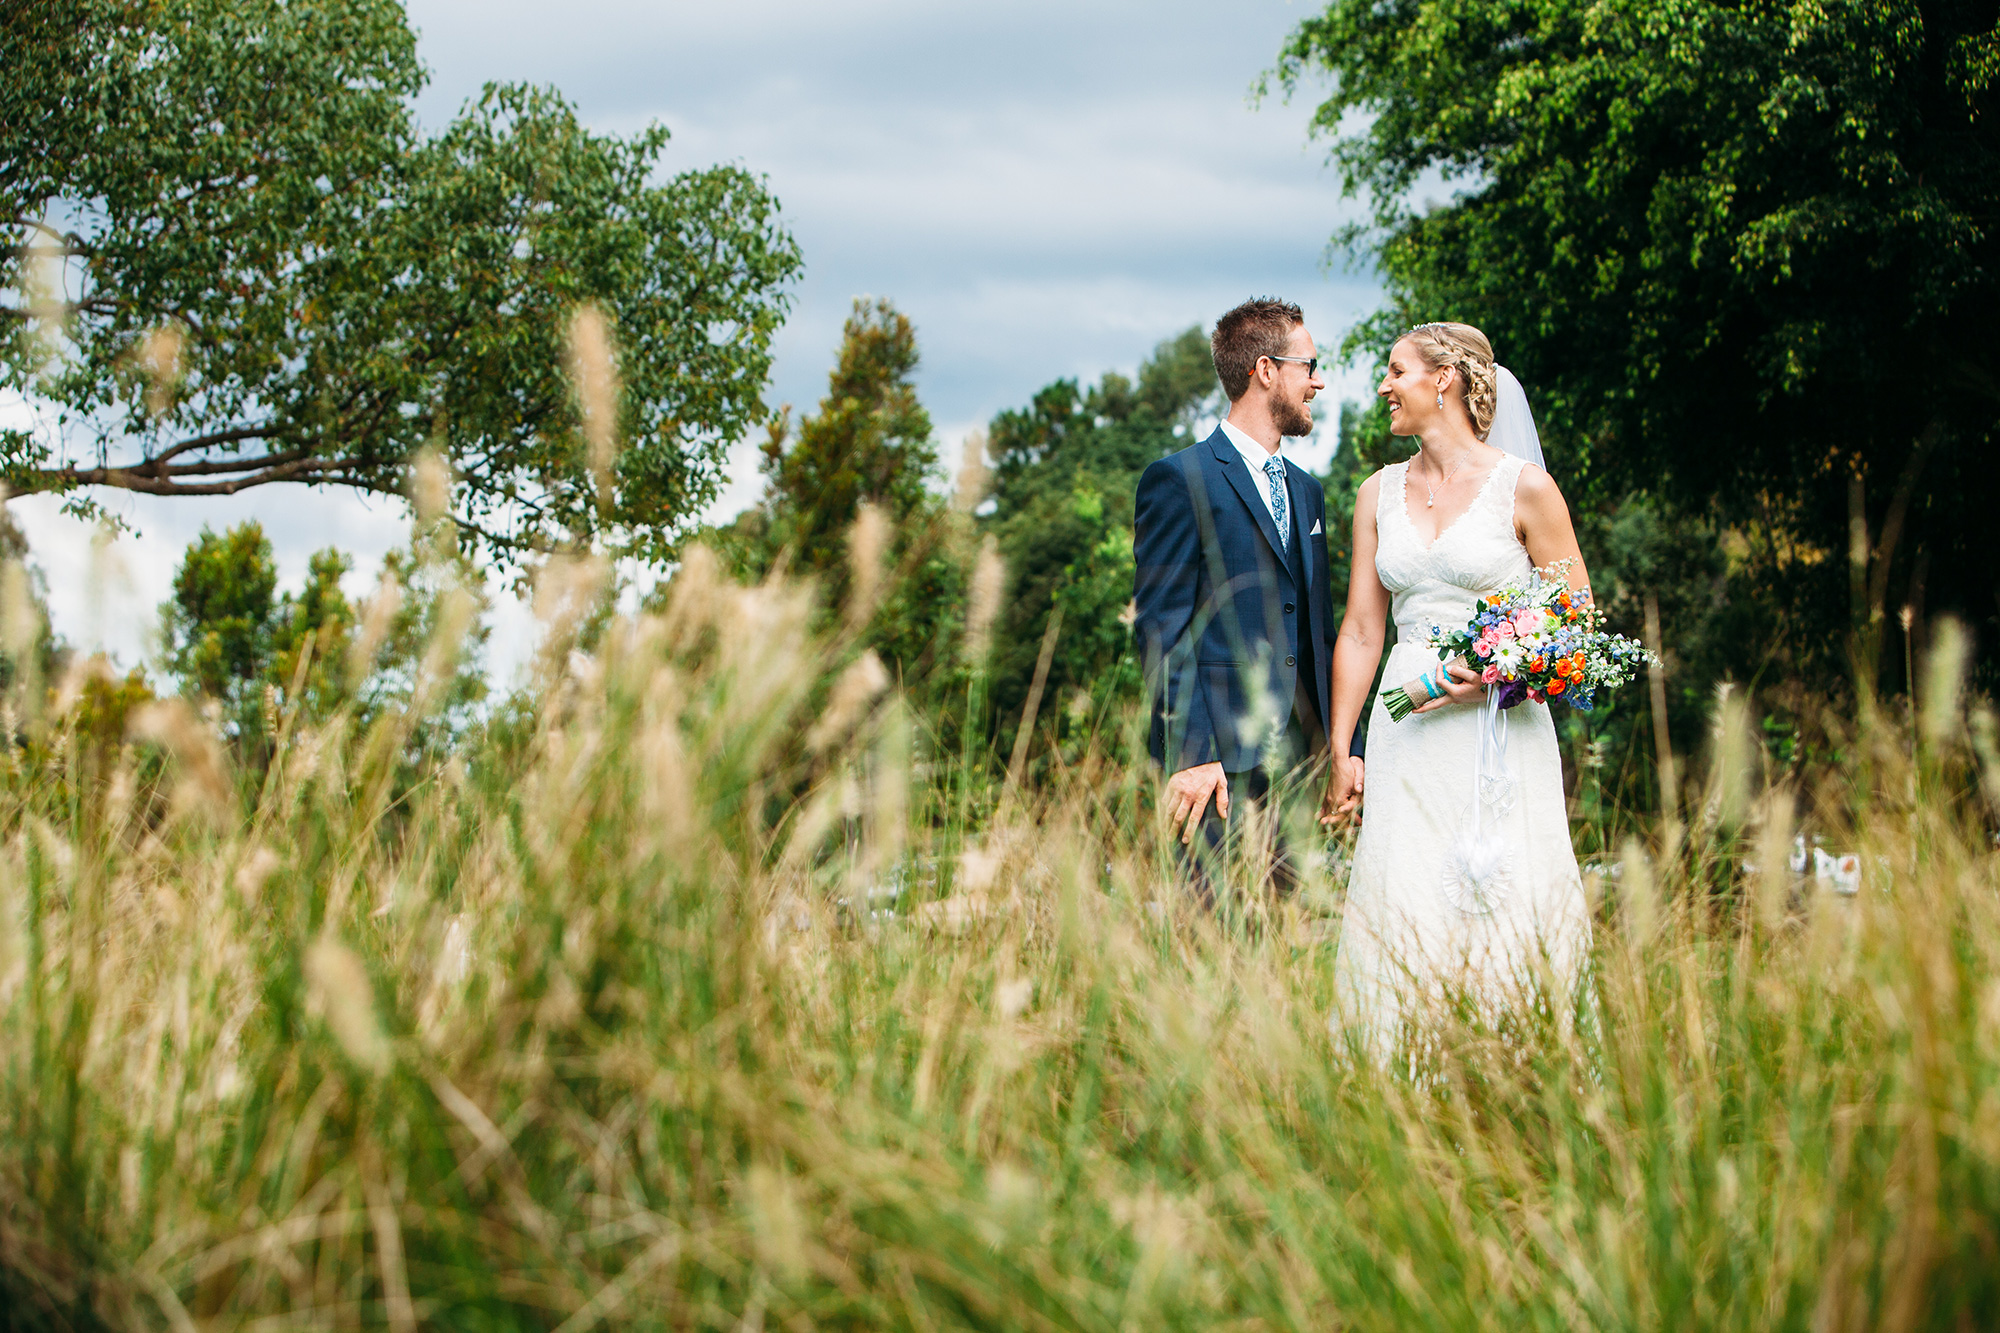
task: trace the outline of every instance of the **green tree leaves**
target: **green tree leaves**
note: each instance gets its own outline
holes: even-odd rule
[[[496,85],[434,139],[417,133],[409,103],[424,77],[398,0],[170,0],[146,7],[78,0],[0,18],[0,42],[38,57],[34,75],[0,93],[0,223],[25,241],[0,259],[1,382],[59,404],[76,447],[51,456],[17,436],[0,443],[0,471],[16,492],[107,485],[167,495],[227,493],[287,479],[403,494],[411,457],[427,444],[444,452],[456,475],[453,517],[492,555],[507,559],[584,542],[653,562],[672,558],[681,529],[715,492],[729,444],[764,415],[760,394],[799,255],[761,181],[734,166],[657,178],[668,135],[658,126],[629,138],[592,134],[554,91]],[[562,356],[570,316],[586,301],[605,313],[616,342],[623,393],[613,504],[600,509]],[[64,285],[52,311],[34,308],[34,277],[54,263]],[[172,366],[141,354],[163,325],[180,340]],[[66,335],[52,358],[47,334],[58,323]]]
[[[278,608],[275,597],[277,574],[270,542],[257,522],[246,522],[220,535],[206,529],[188,550],[174,580],[174,597],[165,610],[163,625],[170,669],[195,691],[233,705],[242,703],[247,692],[262,683],[271,653],[271,639]]]
[[[1993,7],[1931,0],[1823,4],[1533,0],[1465,7],[1426,0],[1337,0],[1294,32],[1276,73],[1286,87],[1331,80],[1315,120],[1348,187],[1373,198],[1374,229],[1348,234],[1379,258],[1391,304],[1348,343],[1376,350],[1417,319],[1457,318],[1481,325],[1530,389],[1558,472],[1572,496],[1595,504],[1637,488],[1747,524],[1782,515],[1788,539],[1820,554],[1767,573],[1791,601],[1816,601],[1845,583],[1851,521],[1865,531],[1859,603],[1774,645],[1816,674],[1840,671],[1846,635],[1904,602],[1948,606],[1998,626],[2000,562],[1984,533],[2000,493],[1984,458],[2000,434],[2000,386],[1991,369],[1989,312],[2000,293],[2000,120],[1994,116]],[[1420,183],[1441,176],[1460,190],[1442,203],[1420,206]]]
[[[800,421],[796,441],[791,440],[788,417],[775,422],[763,447],[771,553],[788,546],[798,566],[838,579],[846,563],[846,535],[864,502],[880,507],[894,524],[902,525],[924,508],[937,467],[930,417],[918,400],[912,380],[919,360],[914,327],[890,302],[857,300],[843,331],[843,340],[818,412]]]
[[[1154,459],[1190,444],[1197,416],[1219,406],[1220,397],[1206,337],[1198,326],[1160,344],[1133,379],[1110,371],[1087,391],[1068,379],[1046,386],[1027,407],[1001,412],[991,423],[988,448],[994,462],[994,510],[983,522],[996,537],[1012,576],[1012,590],[996,635],[993,696],[1003,730],[1013,725],[1031,688],[1043,634],[1052,609],[1061,607],[1064,618],[1045,689],[1049,700],[1067,710],[1085,692],[1089,717],[1100,716],[1112,701],[1136,697],[1141,678],[1125,616],[1132,592],[1132,502],[1139,475]]]
[[[364,730],[386,713],[410,709],[420,689],[428,696],[408,740],[414,751],[436,759],[470,724],[488,689],[477,658],[488,632],[482,621],[485,601],[476,570],[453,543],[420,536],[409,549],[389,552],[376,590],[363,606],[354,606],[340,587],[352,558],[331,547],[311,556],[304,587],[297,593],[277,593],[278,574],[270,541],[259,524],[251,520],[219,534],[207,529],[188,548],[175,576],[173,597],[162,607],[161,669],[187,697],[215,703],[247,763],[261,761],[278,709],[293,711],[316,723],[347,707]],[[449,647],[449,661],[428,662],[435,643]],[[443,671],[442,679],[423,681],[426,666]]]

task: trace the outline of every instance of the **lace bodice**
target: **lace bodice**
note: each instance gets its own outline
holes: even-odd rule
[[[1477,598],[1530,573],[1532,563],[1514,528],[1514,493],[1524,461],[1507,455],[1494,466],[1468,509],[1425,547],[1407,515],[1407,461],[1384,468],[1377,496],[1377,574],[1393,598],[1392,613],[1400,645],[1423,645],[1433,624],[1456,630],[1470,621]]]

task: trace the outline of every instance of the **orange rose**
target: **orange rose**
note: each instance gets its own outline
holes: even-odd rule
[[[1559,678],[1550,682],[1547,688],[1547,693],[1552,696],[1558,695],[1564,692],[1568,686],[1568,681]]]

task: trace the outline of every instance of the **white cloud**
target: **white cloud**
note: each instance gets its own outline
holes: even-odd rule
[[[771,401],[813,409],[853,297],[887,295],[917,323],[923,357],[918,386],[953,459],[964,431],[1057,378],[1133,370],[1158,342],[1254,293],[1299,299],[1324,346],[1377,302],[1373,280],[1324,268],[1326,237],[1353,212],[1306,136],[1311,104],[1248,106],[1248,86],[1311,7],[1309,0],[1017,0],[1009,5],[945,6],[913,0],[739,0],[727,5],[655,0],[412,0],[410,11],[435,80],[418,105],[425,124],[440,126],[488,80],[555,83],[598,130],[624,133],[658,120],[675,132],[663,163],[670,172],[730,161],[767,175],[807,260],[792,316],[778,337]],[[207,524],[262,520],[289,586],[298,585],[311,551],[332,543],[357,555],[356,589],[371,581],[384,553],[404,540],[407,520],[400,504],[277,485],[225,500],[158,500],[116,493],[99,497],[140,530],[110,547],[127,570],[121,579],[93,575],[91,531],[38,497],[11,503],[47,574],[59,628],[137,662],[184,546]],[[491,662],[504,679],[530,651],[532,618],[503,596]],[[755,441],[739,445],[716,517],[732,513],[758,494]],[[1367,390],[1348,376],[1323,399],[1334,417],[1340,398]]]

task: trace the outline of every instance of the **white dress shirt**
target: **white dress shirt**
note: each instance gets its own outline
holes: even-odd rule
[[[1282,441],[1279,453],[1275,455],[1250,436],[1224,419],[1221,423],[1221,430],[1242,455],[1252,474],[1253,483],[1275,522],[1276,514],[1272,499],[1271,477],[1265,470],[1268,460],[1273,457],[1282,457]],[[1296,514],[1289,511],[1296,508],[1288,497],[1287,527],[1296,523]],[[1280,534],[1288,544],[1294,534],[1287,532]]]

